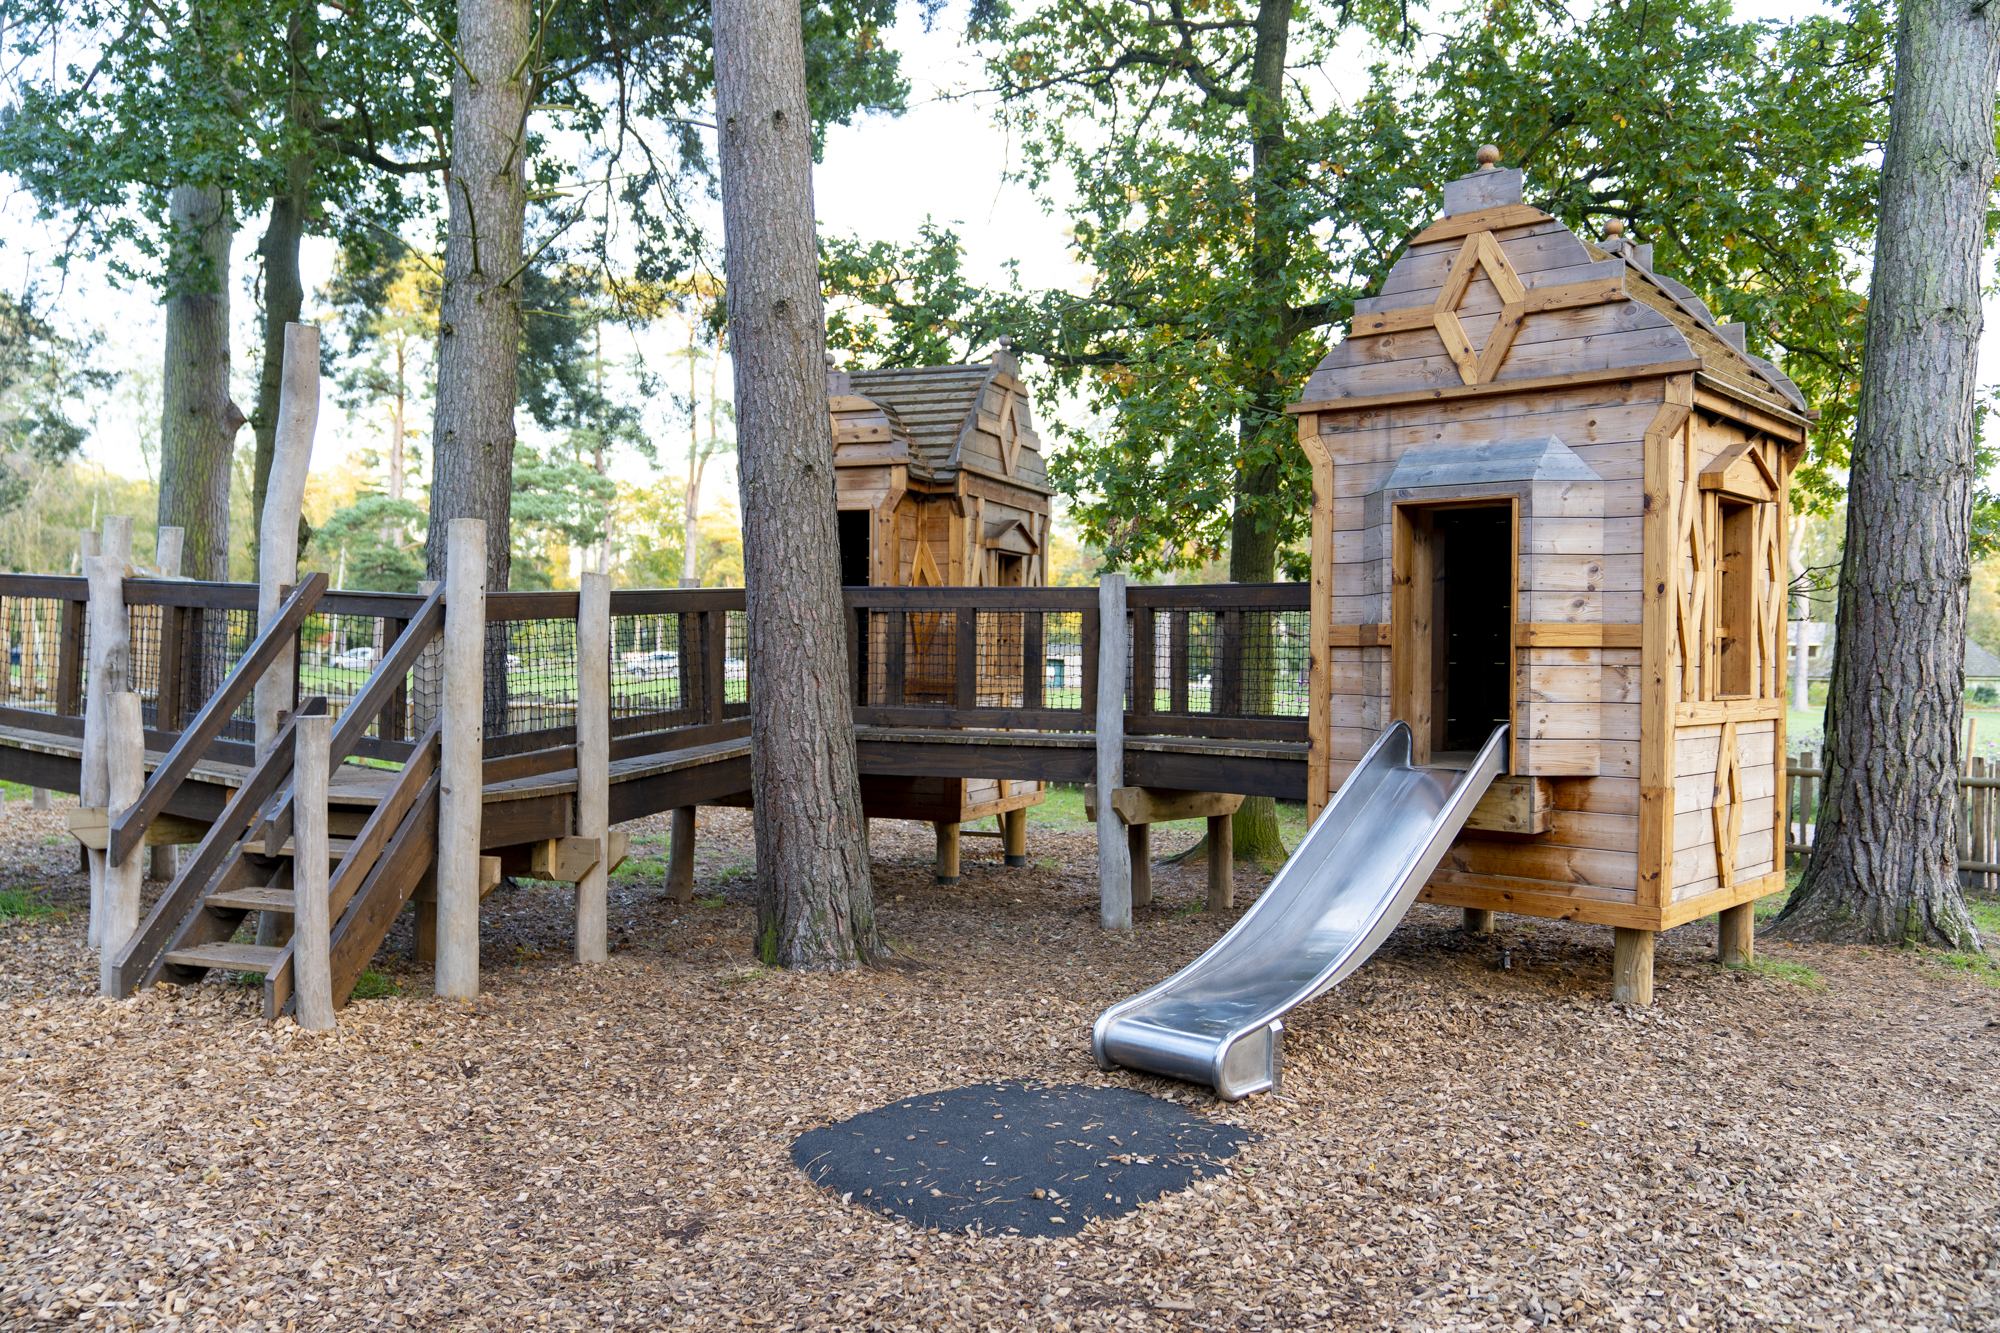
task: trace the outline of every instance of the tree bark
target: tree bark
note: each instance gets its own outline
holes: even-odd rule
[[[522,323],[518,285],[525,217],[525,125],[532,72],[526,68],[531,16],[524,0],[458,0],[458,39],[463,63],[454,77],[451,163],[445,186],[449,210],[440,317],[427,571],[431,579],[444,578],[450,522],[460,517],[486,521],[489,590],[505,590],[510,581],[512,465]]]
[[[767,964],[840,970],[871,961],[878,948],[848,692],[835,511],[831,427],[825,404],[824,322],[812,202],[811,135],[799,6],[791,0],[713,0],[718,144],[739,441],[751,705],[758,953]]]
[[[2000,74],[2000,9],[1976,9],[1958,0],[1912,0],[1900,10],[1894,99],[1882,173],[1881,219],[1871,283],[1828,709],[1824,786],[1813,853],[1774,930],[1790,938],[1977,948],[1977,936],[1960,894],[1956,871],[1956,786],[1969,587],[1977,353],[1982,324],[1979,272],[1994,165],[1994,101]]]
[[[226,580],[229,568],[229,499],[234,436],[246,419],[230,397],[229,250],[235,226],[222,190],[182,184],[174,188],[170,199],[169,286],[165,301],[159,526],[184,528],[183,569],[190,578]]]

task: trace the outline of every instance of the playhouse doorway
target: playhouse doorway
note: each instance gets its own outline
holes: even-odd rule
[[[1468,763],[1496,726],[1512,722],[1514,688],[1513,625],[1516,618],[1517,548],[1515,501],[1511,499],[1396,507],[1393,662],[1395,715],[1411,723],[1418,761],[1441,764]]]
[[[874,515],[872,510],[858,509],[837,511],[840,552],[841,580],[842,586],[868,586],[872,583],[871,530]]]

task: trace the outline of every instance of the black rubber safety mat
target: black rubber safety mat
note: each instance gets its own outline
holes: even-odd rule
[[[1186,1188],[1195,1178],[1216,1172],[1249,1136],[1245,1130],[1192,1115],[1180,1106],[1133,1090],[1072,1085],[1047,1087],[1008,1083],[975,1086],[918,1096],[811,1131],[794,1141],[793,1158],[810,1179],[849,1200],[923,1227],[1033,1236],[1074,1235],[1093,1217],[1128,1215],[1143,1201]]]

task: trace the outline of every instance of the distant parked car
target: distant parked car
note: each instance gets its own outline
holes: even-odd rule
[[[621,670],[625,675],[646,677],[675,674],[679,666],[678,653],[659,649],[658,651],[628,653],[621,655]]]
[[[372,647],[363,646],[349,649],[332,658],[331,665],[338,669],[357,671],[371,671],[376,664],[376,656]]]

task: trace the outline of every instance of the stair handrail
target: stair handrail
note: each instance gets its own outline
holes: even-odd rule
[[[300,707],[283,722],[267,751],[228,800],[223,810],[172,882],[113,961],[114,990],[119,999],[130,995],[158,966],[160,958],[182,921],[199,904],[211,881],[267,799],[291,772],[297,717],[323,714],[326,707],[324,697],[314,696],[302,701]]]
[[[126,810],[110,827],[107,856],[110,864],[118,864],[138,844],[151,822],[160,815],[212,740],[216,739],[256,683],[290,643],[327,588],[327,575],[314,571],[295,588],[270,623],[261,627],[258,637],[216,693],[206,701],[197,717],[183,729],[170,751],[149,778],[138,802]]]

